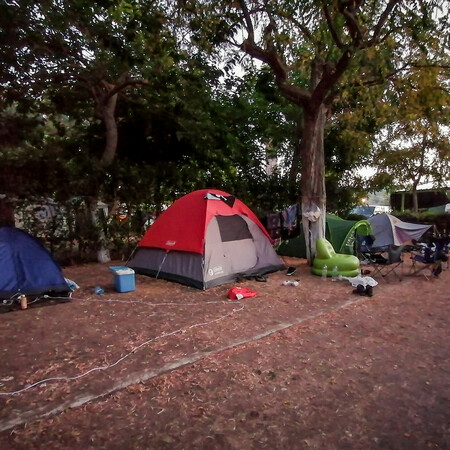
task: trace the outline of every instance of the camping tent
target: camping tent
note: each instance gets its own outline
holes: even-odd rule
[[[128,264],[135,272],[179,282],[203,289],[233,281],[239,276],[258,275],[282,269],[284,265],[272,247],[272,242],[266,230],[251,210],[239,200],[220,190],[205,189],[192,192],[178,199],[159,216],[140,241],[136,251]]]
[[[0,230],[0,299],[7,299],[16,298],[23,293],[28,296],[53,295],[66,295],[70,290],[59,266],[48,251],[38,240],[22,230],[3,226]]]
[[[368,219],[372,229],[372,235],[375,237],[372,247],[383,247],[391,244],[400,245],[415,240],[419,240],[422,236],[432,225],[428,225],[404,222],[390,214],[377,214]]]
[[[353,221],[351,220],[345,220],[334,215],[326,214],[326,232],[325,237],[332,245],[336,253],[351,254],[355,254],[355,239],[357,234],[362,235],[366,235],[370,234],[370,223],[366,220]],[[304,234],[302,233],[294,238],[283,241],[280,245],[277,251],[280,255],[306,258],[306,247]]]

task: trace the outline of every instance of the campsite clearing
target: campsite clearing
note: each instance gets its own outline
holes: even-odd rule
[[[285,258],[287,265],[298,267],[295,275],[287,277],[285,271],[269,274],[267,282],[248,281],[216,287],[204,291],[139,275],[134,292],[118,293],[113,290],[113,277],[106,264],[92,264],[64,269],[64,275],[82,286],[68,303],[55,303],[0,315],[2,350],[0,392],[11,392],[52,377],[80,377],[73,380],[47,381],[19,394],[0,397],[0,447],[5,449],[48,448],[336,448],[448,448],[450,350],[448,344],[449,292],[450,270],[445,270],[439,278],[426,280],[423,275],[405,276],[403,280],[380,281],[373,297],[357,296],[347,281],[334,282],[311,275],[304,259]],[[238,302],[226,300],[227,289],[238,285],[258,290],[258,296]],[[300,280],[299,286],[282,286],[283,280]],[[107,291],[102,296],[92,293],[98,284]]]

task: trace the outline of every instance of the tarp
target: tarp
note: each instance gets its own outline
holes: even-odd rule
[[[431,228],[431,225],[420,224],[405,222],[390,214],[377,214],[368,219],[372,229],[372,235],[375,237],[372,247],[382,247],[393,244],[396,245],[400,245],[411,242],[413,240],[419,240],[428,229]]]
[[[349,254],[355,254],[355,239],[357,234],[364,235],[370,234],[370,223],[366,220],[355,221],[342,219],[335,215],[327,214],[326,219],[326,238],[332,245],[336,253]],[[306,249],[305,238],[302,231],[300,235],[294,238],[283,241],[279,246],[277,250],[278,254],[285,256],[291,256],[295,257],[306,258]]]
[[[63,294],[71,292],[58,264],[41,242],[24,231],[15,228],[3,227],[0,230],[0,299],[8,299],[21,294],[36,296],[43,295]]]

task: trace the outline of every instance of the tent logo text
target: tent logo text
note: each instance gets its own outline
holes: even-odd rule
[[[208,273],[211,277],[212,276],[220,274],[223,274],[224,272],[223,267],[221,266],[217,266],[209,270]]]

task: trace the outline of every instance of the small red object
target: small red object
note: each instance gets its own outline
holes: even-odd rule
[[[247,288],[241,287],[233,287],[235,288],[231,288],[228,292],[228,298],[232,300],[251,297],[258,295],[258,293],[257,292]]]

